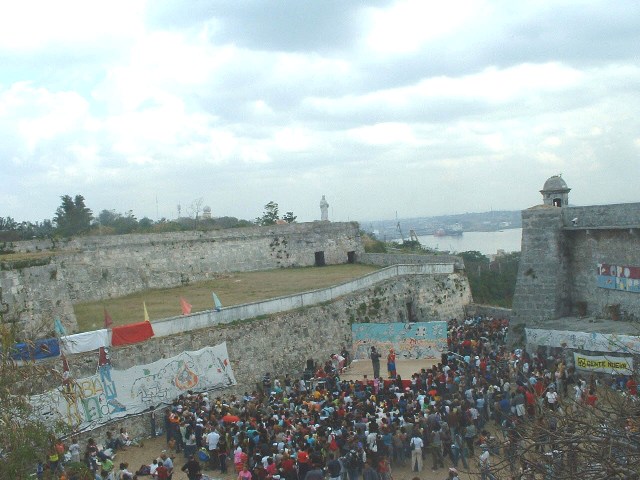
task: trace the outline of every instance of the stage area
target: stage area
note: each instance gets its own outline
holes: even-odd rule
[[[422,359],[418,360],[396,360],[396,370],[403,380],[410,380],[412,374],[418,372],[423,368],[427,369],[439,363],[439,359]],[[354,360],[346,370],[340,375],[340,379],[350,381],[362,380],[366,374],[369,380],[373,378],[373,369],[371,360]],[[386,363],[381,358],[381,363],[380,374],[384,379],[388,379],[388,373],[386,367]]]

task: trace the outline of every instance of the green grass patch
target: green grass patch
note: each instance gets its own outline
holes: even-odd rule
[[[103,308],[107,309],[115,325],[121,325],[143,321],[143,302],[145,302],[151,321],[181,315],[180,297],[184,297],[192,306],[192,313],[213,309],[212,291],[216,293],[224,307],[265,300],[331,286],[349,281],[380,269],[376,266],[355,264],[346,264],[321,267],[312,267],[281,269],[265,271],[221,274],[215,279],[168,289],[158,289],[135,293],[128,296],[92,302],[87,302],[74,305],[74,309],[80,331],[88,331],[103,328],[104,322]]]

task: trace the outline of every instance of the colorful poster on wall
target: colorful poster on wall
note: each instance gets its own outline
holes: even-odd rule
[[[609,289],[640,293],[640,267],[612,265],[601,263],[597,265],[597,287]]]
[[[199,392],[225,388],[237,384],[229,362],[226,342],[216,346],[185,352],[173,357],[159,360],[149,364],[139,365],[123,370],[112,369],[107,349],[99,349],[97,374],[79,379],[70,378],[68,364],[63,369],[66,374],[62,385],[58,388],[45,393],[31,397],[31,401],[40,417],[52,424],[57,421],[62,421],[80,431],[90,429],[114,419],[143,412],[149,408],[171,403],[174,399],[188,391]]]
[[[624,375],[629,375],[633,373],[633,361],[632,357],[621,357],[601,356],[585,355],[574,352],[574,363],[577,369],[592,372],[600,372],[615,375],[621,374]]]
[[[439,359],[442,353],[447,350],[447,321],[435,321],[431,322],[403,323],[357,323],[352,325],[353,359],[368,359],[371,347],[375,345],[385,358],[390,349],[394,349],[398,360],[409,359]]]

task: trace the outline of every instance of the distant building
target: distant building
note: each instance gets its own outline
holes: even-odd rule
[[[202,216],[203,219],[211,219],[211,207],[207,206],[206,205],[203,209]]]

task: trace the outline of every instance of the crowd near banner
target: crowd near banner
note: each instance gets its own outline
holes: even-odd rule
[[[402,323],[357,323],[352,325],[353,353],[353,359],[364,359],[369,358],[370,349],[372,345],[385,356],[393,348],[398,360],[409,359],[429,359],[440,358],[441,354],[447,350],[447,321],[434,321],[432,322]]]
[[[187,351],[173,357],[159,360],[149,364],[139,365],[123,370],[112,368],[107,349],[101,347],[98,354],[96,375],[77,379],[71,378],[66,357],[62,356],[64,376],[62,384],[56,389],[31,397],[31,402],[38,416],[53,426],[57,421],[61,421],[79,431],[92,429],[111,420],[142,412],[148,409],[171,403],[176,397],[189,391],[201,392],[224,388],[237,384],[229,362],[226,343],[215,346],[202,348],[196,351]]]
[[[601,356],[585,355],[574,352],[574,362],[576,369],[591,372],[598,372],[616,375],[620,374],[625,375],[629,375],[633,373],[633,361],[632,357],[621,357]]]

